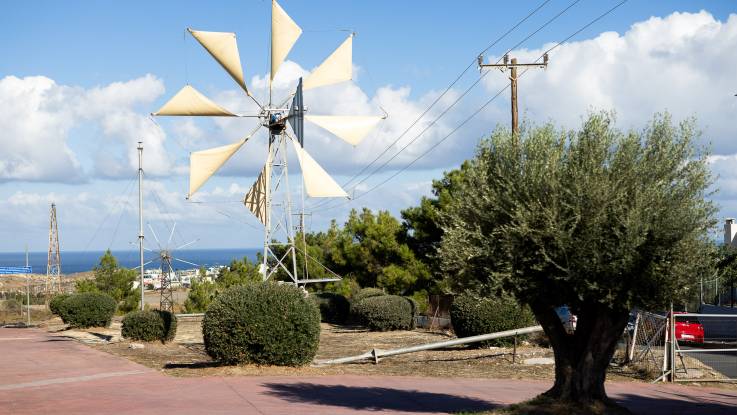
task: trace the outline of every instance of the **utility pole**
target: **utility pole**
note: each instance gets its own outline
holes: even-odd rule
[[[140,274],[141,306],[140,304],[141,310],[144,310],[144,253],[143,244],[144,240],[143,225],[143,202],[142,183],[143,179],[142,156],[143,149],[142,142],[138,142],[138,155],[139,167],[138,171],[139,191],[139,233],[138,237],[139,241]]]
[[[543,63],[518,63],[516,58],[509,58],[508,54],[504,55],[502,63],[490,64],[483,64],[483,55],[479,56],[478,61],[479,69],[488,68],[499,68],[502,72],[506,69],[510,69],[511,97],[511,110],[512,128],[513,136],[516,137],[519,135],[518,119],[518,92],[517,83],[518,79],[517,68],[521,67],[532,68],[539,68],[546,69],[548,64],[548,56],[547,53],[543,55]]]

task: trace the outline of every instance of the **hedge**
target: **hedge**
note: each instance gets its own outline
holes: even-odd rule
[[[414,328],[414,320],[416,308],[411,299],[394,295],[384,295],[366,298],[353,305],[352,312],[357,322],[373,331],[410,330]]]
[[[249,363],[288,366],[299,366],[311,362],[317,352],[320,332],[320,312],[316,304],[304,296],[303,292],[294,286],[286,284],[280,285],[266,282],[232,287],[220,294],[210,305],[205,314],[202,327],[205,349],[213,359],[225,363]]]
[[[105,327],[109,325],[115,312],[118,303],[109,295],[101,293],[79,293],[70,296],[61,302],[60,307],[61,314],[60,316],[65,323],[72,327],[82,328],[93,327]]]
[[[350,310],[350,304],[344,296],[336,293],[328,292],[318,292],[310,295],[311,300],[319,307],[322,322],[336,323],[338,324],[345,323],[348,318]]]
[[[122,321],[122,329],[121,333],[123,337],[134,340],[149,341],[159,340],[163,343],[173,340],[176,334],[177,324],[177,318],[173,313],[163,310],[151,310],[141,311],[139,310],[126,314]]]
[[[49,302],[49,308],[51,312],[56,315],[61,316],[62,309],[62,305],[65,300],[70,297],[70,294],[61,293],[63,294],[58,294],[53,296]]]
[[[507,296],[488,298],[484,298],[469,294],[462,294],[455,297],[450,310],[451,323],[456,334],[459,338],[485,334],[531,326],[535,324],[535,319],[528,307],[521,306],[514,298]],[[476,347],[508,345],[513,340],[509,339],[498,339],[480,343],[475,343]]]

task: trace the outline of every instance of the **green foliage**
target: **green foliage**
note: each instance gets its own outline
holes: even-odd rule
[[[527,327],[537,324],[533,315],[528,307],[520,305],[514,298],[507,296],[484,298],[471,294],[463,294],[455,297],[450,310],[451,322],[457,337],[467,337]],[[475,343],[476,346],[499,346],[511,343],[511,338],[499,339],[481,343]]]
[[[613,127],[609,114],[592,114],[579,132],[557,131],[550,125],[525,131],[521,140],[501,128],[480,145],[443,219],[446,223],[441,252],[444,266],[455,286],[494,291],[502,286],[526,303],[549,307],[567,304],[576,312],[594,303],[619,311],[639,307],[659,310],[683,292],[709,257],[708,231],[714,224],[715,205],[705,198],[711,179],[706,155],[698,153],[693,145],[697,135],[692,121],[674,127],[669,116],[657,116],[644,131],[623,133]]]
[[[62,320],[71,327],[81,328],[94,327],[107,327],[110,323],[113,316],[116,310],[117,302],[110,296],[103,293],[78,293],[70,296],[61,303],[58,308]]]
[[[57,294],[52,297],[49,302],[49,309],[53,315],[54,314],[60,316],[61,308],[63,303],[66,299],[70,297],[70,294],[61,293],[63,294]]]
[[[429,307],[429,299],[428,294],[425,290],[421,290],[414,293],[409,297],[415,302],[417,309],[417,315],[424,315],[427,311]]]
[[[441,267],[440,259],[436,252],[440,246],[443,233],[441,217],[452,201],[455,192],[459,190],[467,171],[471,166],[470,161],[465,161],[460,168],[445,172],[441,180],[433,180],[432,185],[433,198],[423,197],[419,206],[411,207],[401,211],[402,223],[402,239],[414,253],[417,258],[429,267],[432,277],[424,286],[416,288],[423,288],[432,293],[444,292],[448,290]]]
[[[262,276],[258,271],[258,264],[252,262],[247,258],[245,257],[241,260],[233,260],[229,266],[221,269],[216,279],[217,288],[226,289],[235,286],[245,285],[251,283],[262,281]]]
[[[193,279],[188,296],[184,303],[184,308],[187,313],[200,313],[205,312],[218,293],[217,292],[215,283],[207,281],[203,279]]]
[[[319,308],[321,316],[321,320],[324,322],[334,323],[338,324],[345,323],[348,318],[350,310],[350,303],[344,296],[336,293],[328,292],[318,292],[310,295],[310,299],[315,302]]]
[[[355,304],[367,298],[387,295],[383,289],[377,288],[364,288],[359,291],[352,297],[351,302]]]
[[[80,279],[75,281],[75,293],[96,292],[100,292],[94,280],[90,279]]]
[[[333,292],[341,295],[348,299],[351,299],[357,293],[361,290],[360,285],[352,278],[348,277],[342,279],[338,281],[332,282],[325,284],[324,291],[327,292]]]
[[[117,260],[108,249],[100,259],[99,263],[94,269],[94,283],[90,280],[80,280],[75,283],[78,292],[102,292],[112,297],[118,304],[118,309],[123,313],[137,309],[139,305],[140,297],[140,293],[139,289],[133,289],[133,285],[136,278],[136,270],[119,267]]]
[[[351,310],[358,323],[363,325],[373,331],[410,330],[414,328],[414,319],[416,307],[410,299],[404,297],[393,295],[384,295],[365,298],[353,304]]]
[[[288,366],[297,366],[307,364],[314,358],[319,344],[320,324],[320,311],[312,301],[306,298],[301,290],[291,285],[280,285],[269,283],[255,283],[242,286],[235,286],[223,292],[215,299],[207,310],[203,322],[203,335],[206,351],[215,360],[227,363],[249,363]]]
[[[176,334],[177,322],[176,316],[170,312],[162,310],[149,310],[143,311],[139,310],[126,314],[122,321],[122,329],[121,333],[124,338],[143,341],[153,341],[158,340],[163,343],[173,340]]]
[[[0,306],[0,310],[13,313],[17,312],[21,312],[20,311],[22,307],[22,303],[16,299],[10,298],[11,299],[4,300],[0,302],[1,308]]]

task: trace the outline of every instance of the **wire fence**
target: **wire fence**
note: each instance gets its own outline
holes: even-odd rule
[[[632,315],[615,354],[614,363],[633,372],[639,377],[649,379],[655,379],[661,376],[666,369],[665,360],[667,349],[668,320],[665,316],[645,311],[635,311]]]

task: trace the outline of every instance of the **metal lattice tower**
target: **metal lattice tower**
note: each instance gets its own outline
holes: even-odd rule
[[[47,265],[46,294],[49,294],[59,292],[61,288],[61,267],[59,239],[56,208],[55,203],[51,203],[50,216],[49,243]]]
[[[173,312],[173,292],[171,286],[171,274],[174,272],[171,264],[172,258],[168,250],[160,250],[161,270],[160,305],[159,309],[166,311]]]

